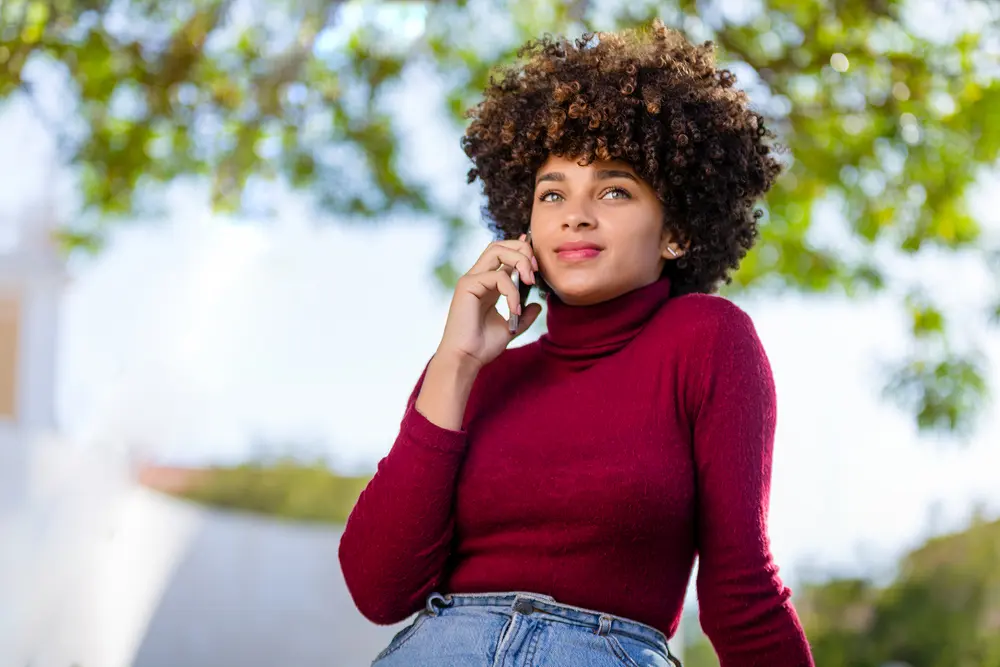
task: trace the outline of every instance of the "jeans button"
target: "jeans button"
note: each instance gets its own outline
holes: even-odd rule
[[[517,599],[514,604],[514,611],[524,614],[530,614],[535,610],[530,600],[524,599]]]

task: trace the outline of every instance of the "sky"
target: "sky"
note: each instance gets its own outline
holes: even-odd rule
[[[203,190],[180,188],[172,192],[169,222],[121,226],[104,252],[94,259],[75,263],[63,300],[59,343],[57,414],[69,447],[135,447],[165,462],[199,465],[243,460],[261,453],[254,440],[300,444],[345,472],[371,470],[392,445],[407,396],[440,337],[450,295],[432,280],[431,267],[443,240],[437,227],[403,220],[370,229],[319,223],[302,200],[288,197],[279,220],[266,224],[212,216]],[[905,351],[905,317],[890,294],[864,302],[791,296],[738,300],[752,316],[772,363],[778,392],[779,422],[775,448],[770,527],[777,562],[794,575],[885,566],[928,534],[961,526],[977,503],[1000,515],[1000,425],[995,404],[973,439],[963,445],[918,436],[909,416],[879,398],[884,362]],[[19,160],[0,160],[0,223],[8,223],[51,195],[47,183],[51,140],[33,112],[15,101],[0,114],[0,155],[17,155]],[[464,184],[465,160],[453,131],[433,122],[436,84],[417,75],[412,85],[425,93],[408,100],[410,150],[436,157],[428,172],[441,174],[440,196],[476,205],[477,193]],[[944,260],[927,273],[928,284],[955,304],[983,294],[984,278]],[[995,332],[982,335],[992,359],[991,382],[1000,388],[1000,345]],[[468,265],[490,239],[485,229],[469,238],[462,255]],[[980,218],[997,227],[1000,221],[985,192],[975,201]]]

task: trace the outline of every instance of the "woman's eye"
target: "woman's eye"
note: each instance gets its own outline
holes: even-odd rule
[[[623,188],[617,187],[613,187],[606,191],[601,197],[603,199],[631,199],[631,194]],[[542,194],[538,197],[539,201],[546,202],[550,202],[557,201],[551,197],[561,197],[561,195],[554,191],[549,191]],[[616,195],[610,197],[608,195]]]
[[[632,198],[630,194],[627,190],[618,187],[614,187],[609,189],[602,198],[606,198],[609,194],[615,194],[622,195],[615,197],[610,197],[613,199],[627,199]]]

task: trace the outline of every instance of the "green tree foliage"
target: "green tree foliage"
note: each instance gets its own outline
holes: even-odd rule
[[[824,583],[801,586],[794,600],[814,653],[816,664],[843,667],[886,667],[890,665],[908,665],[912,667],[1000,667],[1000,547],[1000,521],[986,522],[979,520],[962,532],[933,538],[901,561],[895,581],[883,588],[864,578],[837,578]],[[687,624],[692,630],[685,657],[687,667],[718,667],[718,661],[707,640],[697,629],[697,617],[690,615]]]
[[[837,580],[804,589],[800,611],[815,652],[817,664],[840,665],[844,667],[878,667],[896,661],[916,667],[1000,667],[1000,538],[1000,521],[987,522],[977,521],[966,531],[933,539],[903,559],[896,581],[882,589],[865,580]]]
[[[394,210],[435,218],[449,231],[437,273],[445,283],[456,277],[451,259],[463,232],[476,222],[431,197],[426,177],[400,163],[400,129],[383,99],[413,65],[431,66],[450,86],[440,111],[459,129],[495,63],[510,61],[519,43],[545,32],[565,34],[646,24],[655,15],[697,40],[714,39],[723,63],[735,69],[785,146],[788,170],[769,197],[759,248],[746,259],[730,290],[792,290],[862,294],[888,289],[903,295],[912,315],[912,350],[891,369],[887,395],[911,409],[921,429],[967,432],[987,397],[983,360],[974,346],[958,344],[953,317],[913,279],[927,255],[963,258],[1000,275],[999,249],[968,210],[967,194],[1000,152],[999,7],[981,0],[955,0],[947,16],[963,21],[958,28],[914,19],[900,0],[761,0],[739,16],[723,13],[716,2],[683,0],[656,2],[535,0],[365,3],[323,0],[135,0],[112,3],[95,0],[5,0],[0,7],[0,98],[34,94],[33,66],[48,64],[67,76],[78,122],[54,128],[79,181],[89,215],[64,231],[66,246],[97,248],[107,222],[136,212],[144,193],[181,177],[198,176],[210,182],[216,207],[238,212],[257,182],[276,181],[305,191],[332,217],[375,220]],[[980,319],[980,324],[1000,314],[1000,292]]]

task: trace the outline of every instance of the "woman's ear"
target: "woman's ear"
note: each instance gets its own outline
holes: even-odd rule
[[[682,243],[678,242],[675,232],[668,227],[666,215],[664,212],[663,225],[661,234],[660,245],[661,257],[669,261],[679,259],[687,249],[689,243]]]
[[[661,256],[668,260],[672,260],[680,258],[685,252],[686,248],[672,240],[668,234],[664,234],[664,238],[661,242]]]

